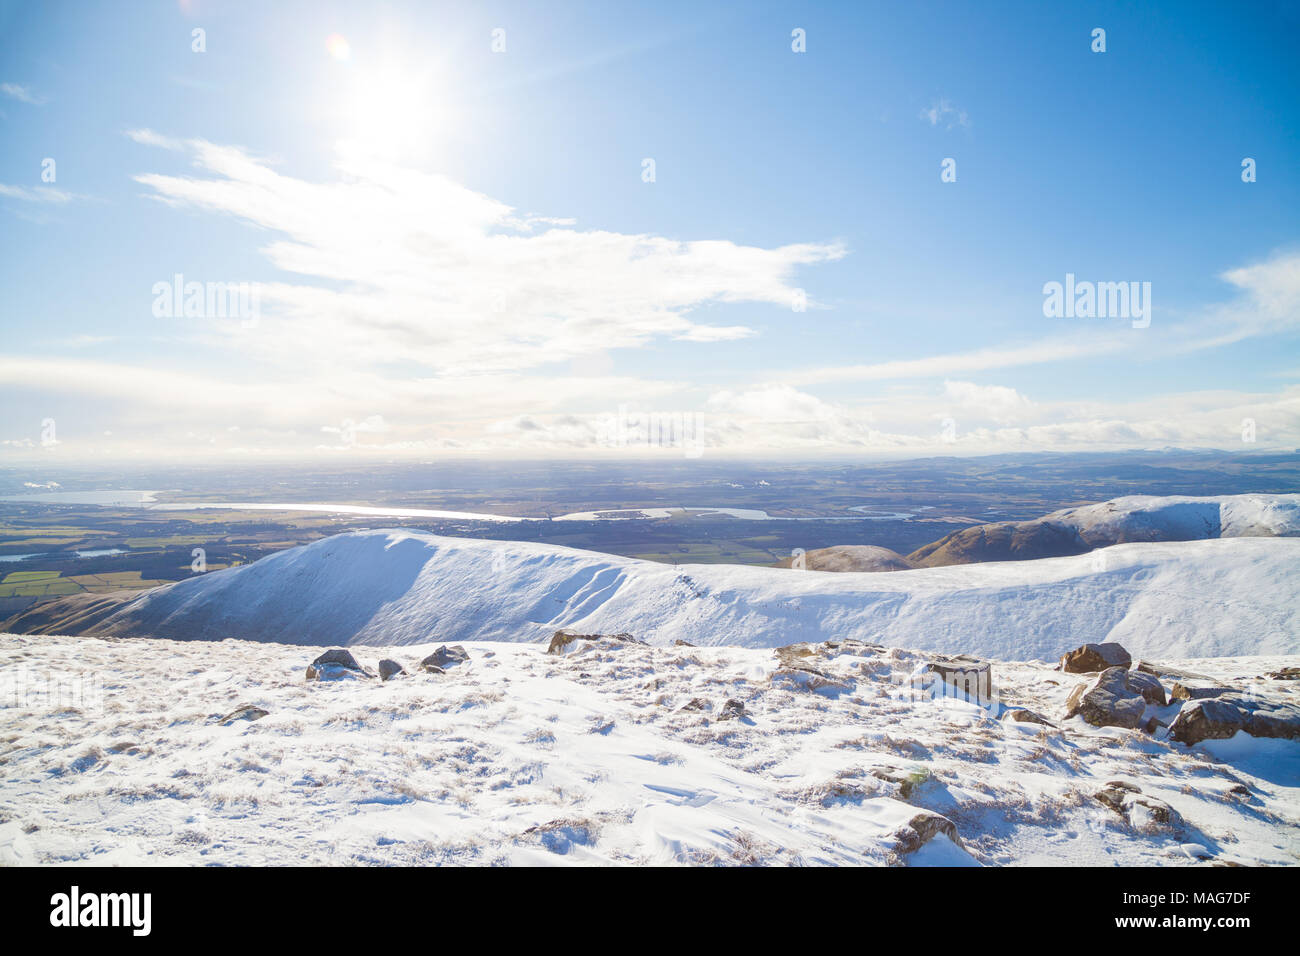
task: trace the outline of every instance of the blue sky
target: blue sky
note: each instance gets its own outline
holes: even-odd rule
[[[696,415],[705,446],[717,454],[907,454],[1177,446],[1241,447],[1242,420],[1256,423],[1256,447],[1300,446],[1300,6],[1207,4],[467,4],[191,3],[0,4],[0,319],[0,459],[367,454],[603,454],[602,427],[618,409]],[[1151,322],[1043,316],[1043,285],[1069,273],[1088,281],[1151,283]],[[154,285],[179,273],[197,283],[259,283],[258,321],[154,315]],[[1257,182],[1241,181],[1242,158],[1256,160]],[[940,162],[951,157],[957,181],[940,182]],[[791,51],[793,29],[806,31],[806,53]],[[44,158],[56,160],[56,181],[41,181]],[[57,421],[57,441],[41,442],[45,420]],[[1096,27],[1106,30],[1106,52],[1091,50]],[[810,308],[791,309],[795,289],[806,290]]]

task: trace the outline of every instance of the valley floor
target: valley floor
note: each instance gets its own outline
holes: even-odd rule
[[[974,704],[912,696],[906,679],[924,655],[852,642],[808,648],[825,680],[803,681],[769,649],[666,647],[603,641],[563,657],[548,655],[544,644],[465,643],[471,659],[435,676],[414,668],[435,647],[351,648],[365,668],[392,656],[412,673],[392,680],[305,681],[304,670],[321,649],[262,643],[2,636],[0,640],[0,864],[841,864],[1128,865],[1295,864],[1300,861],[1300,742],[1237,737],[1188,747],[1137,732],[1063,720],[1065,697],[1082,678],[1036,663],[993,663],[1002,702],[1035,710],[1056,726],[998,720]],[[1255,681],[1263,673],[1298,663],[1294,656],[1179,660],[1177,667],[1295,701],[1296,681]],[[1094,796],[1110,781],[1122,781],[1177,811],[1172,823],[1122,816]],[[916,848],[935,821],[929,810],[955,824],[956,842],[941,833]],[[267,711],[260,719],[220,721],[245,704]],[[722,720],[728,699],[740,702],[748,715]]]

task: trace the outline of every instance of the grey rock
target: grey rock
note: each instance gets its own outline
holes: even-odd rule
[[[734,699],[728,699],[722,706],[716,719],[720,721],[745,718],[750,715],[741,701]]]
[[[242,705],[230,713],[220,718],[218,722],[223,725],[229,724],[238,720],[255,721],[270,714],[267,710],[251,705]]]
[[[379,662],[378,669],[381,680],[387,681],[397,676],[405,675],[406,673],[403,667],[396,661],[389,659],[384,659]]]
[[[1230,688],[1219,686],[1190,686],[1177,681],[1173,686],[1170,694],[1171,700],[1176,701],[1182,700],[1186,701],[1215,698],[1231,692]]]
[[[1151,691],[1140,684],[1129,685],[1129,675],[1133,673],[1121,667],[1112,667],[1102,672],[1090,681],[1078,685],[1067,698],[1066,718],[1080,716],[1089,724],[1100,727],[1111,726],[1134,729],[1142,724],[1147,702],[1142,693]],[[1141,673],[1139,677],[1151,677]]]
[[[306,677],[308,681],[324,681],[361,678],[370,678],[374,676],[360,665],[349,651],[342,649],[331,649],[318,656],[307,668]]]
[[[1048,727],[1055,728],[1054,724],[1041,715],[1024,708],[1010,708],[1002,713],[1000,720],[1024,723],[1034,723],[1043,725]]]
[[[426,669],[430,667],[437,667],[444,671],[451,667],[469,660],[470,658],[464,647],[460,645],[449,646],[443,645],[421,661],[420,666]]]
[[[1215,698],[1190,701],[1184,704],[1170,726],[1169,735],[1171,739],[1190,745],[1209,739],[1227,739],[1242,731],[1254,737],[1286,739],[1300,739],[1300,707],[1292,704],[1250,698],[1237,694],[1225,694]]]
[[[963,846],[955,824],[945,816],[929,811],[921,811],[909,820],[908,824],[896,831],[895,835],[896,843],[895,852],[902,854],[911,853],[930,841],[937,834],[942,833],[958,846]]]
[[[1112,667],[1121,667],[1128,668],[1133,661],[1129,652],[1116,642],[1098,643],[1089,643],[1065,654],[1061,659],[1059,667],[1063,671],[1069,673],[1089,673],[1102,671]]]

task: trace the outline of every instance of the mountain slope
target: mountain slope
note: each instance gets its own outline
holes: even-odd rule
[[[217,571],[143,593],[80,631],[85,634],[216,640],[231,638],[305,645],[408,644],[447,640],[534,641],[562,628],[605,633],[627,632],[654,645],[681,639],[700,645],[777,646],[795,641],[853,637],[900,647],[971,653],[1004,659],[1053,659],[1065,650],[1088,641],[1118,640],[1137,655],[1172,657],[1296,653],[1300,648],[1300,585],[1293,570],[1300,564],[1300,538],[1245,538],[1174,543],[1133,543],[1078,557],[913,570],[884,574],[820,574],[771,568],[707,565],[676,567],[547,545],[439,537],[421,532],[383,530],[341,534],[243,566]],[[51,626],[24,628],[20,615],[5,629],[51,633]]]
[[[884,572],[910,569],[913,565],[903,556],[888,548],[870,545],[843,545],[811,550],[803,554],[805,570],[833,572]],[[795,560],[793,556],[782,559],[777,566],[784,568],[791,568]]]
[[[1300,494],[1284,495],[1240,495],[1209,497],[1165,496],[1126,496],[1097,504],[1064,509],[1034,520],[983,524],[955,532],[912,553],[907,558],[918,566],[930,567],[991,561],[1021,560],[1072,555],[1121,543],[1148,541],[1181,541],[1235,537],[1300,537]]]

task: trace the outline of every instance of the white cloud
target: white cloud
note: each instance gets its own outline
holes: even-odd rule
[[[27,187],[8,185],[0,183],[0,197],[6,197],[26,202],[41,203],[65,204],[79,197],[72,193],[46,186]]]
[[[968,128],[972,125],[966,111],[958,108],[946,98],[935,99],[929,108],[921,110],[920,117],[928,122],[932,127],[943,126],[948,129],[956,127]]]
[[[525,230],[508,206],[440,175],[406,170],[345,149],[338,155],[338,180],[318,184],[285,176],[238,149],[191,140],[185,145],[207,177],[137,176],[162,201],[231,215],[279,234],[261,252],[279,269],[332,285],[275,283],[260,286],[263,315],[258,336],[240,336],[239,347],[269,362],[300,367],[304,362],[378,365],[398,354],[438,375],[524,369],[608,349],[642,346],[659,337],[708,342],[734,339],[751,333],[746,327],[698,325],[688,315],[707,303],[762,302],[787,305],[795,291],[789,280],[798,266],[841,258],[846,252],[838,243],[803,243],[768,249],[719,240],[691,241],[572,228],[533,218]]]
[[[10,82],[2,82],[0,86],[0,94],[10,99],[32,105],[41,105],[45,102],[44,98],[34,94],[29,86]]]
[[[1021,418],[1032,409],[1032,403],[1014,388],[1004,386],[984,385],[960,381],[945,380],[943,397],[954,405],[955,409],[971,417],[987,419],[999,424],[1009,424]]]

